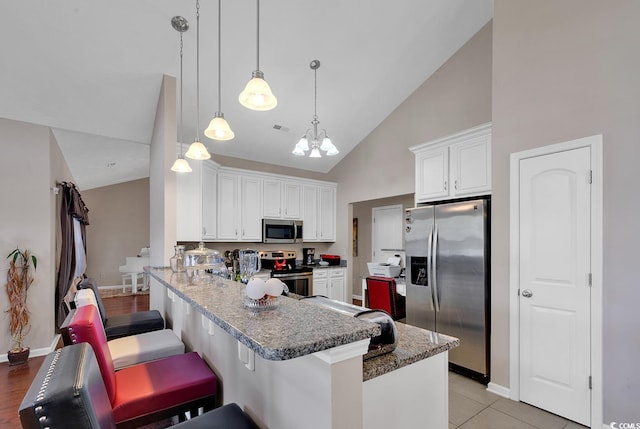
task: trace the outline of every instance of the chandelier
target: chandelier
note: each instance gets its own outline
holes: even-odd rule
[[[318,132],[318,127],[319,123],[317,115],[317,70],[320,66],[320,61],[316,59],[310,62],[310,67],[314,72],[314,114],[311,123],[313,128],[309,128],[297,143],[292,153],[298,156],[303,156],[310,150],[309,158],[321,158],[321,150],[326,152],[327,156],[337,155],[339,152],[335,145],[331,141],[324,129]]]

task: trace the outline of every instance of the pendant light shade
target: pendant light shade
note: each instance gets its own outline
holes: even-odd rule
[[[183,137],[182,133],[183,129],[183,107],[182,103],[183,95],[183,72],[182,74],[183,66],[183,33],[188,30],[189,26],[188,22],[184,17],[176,16],[172,18],[171,23],[173,28],[180,33],[180,107],[179,136],[180,154],[174,163],[171,168],[172,171],[182,173],[187,173],[192,171],[192,170],[187,161],[182,157],[182,147]]]
[[[271,110],[277,106],[277,100],[270,87],[264,79],[264,75],[259,66],[259,49],[260,5],[259,0],[256,0],[257,6],[257,56],[257,61],[256,70],[252,72],[252,78],[247,84],[239,96],[239,102],[244,106],[252,110],[261,111]]]
[[[252,110],[263,111],[271,110],[277,106],[277,100],[268,84],[264,79],[264,74],[259,70],[257,70],[252,73],[252,79],[247,84],[239,97],[239,102],[244,106]]]
[[[224,116],[221,112],[216,112],[215,116],[210,122],[208,128],[204,132],[205,136],[212,139],[224,141],[233,139],[235,136]]]
[[[188,150],[185,155],[187,157],[196,160],[206,160],[212,158],[206,147],[199,141],[194,141],[190,146]]]
[[[192,172],[192,169],[184,158],[182,158],[178,157],[171,168],[171,170],[175,172],[182,173]]]
[[[235,135],[227,121],[225,120],[224,115],[221,110],[221,0],[218,0],[218,109],[206,130],[204,132],[205,136],[211,139],[223,141],[234,139]]]
[[[195,160],[206,160],[211,158],[211,155],[204,144],[200,142],[199,135],[200,130],[199,123],[199,109],[200,105],[199,90],[199,55],[200,51],[199,46],[199,0],[196,0],[196,26],[197,42],[196,57],[197,61],[196,68],[196,94],[197,98],[196,113],[196,137],[194,141],[190,146],[185,156]]]

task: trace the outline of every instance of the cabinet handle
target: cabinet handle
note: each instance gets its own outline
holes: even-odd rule
[[[447,182],[445,179],[444,184],[444,191],[447,191]]]
[[[457,184],[458,181],[456,179],[454,182],[454,189],[456,190],[458,189]]]

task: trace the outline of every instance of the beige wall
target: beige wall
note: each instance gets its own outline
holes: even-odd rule
[[[509,153],[597,134],[603,134],[604,149],[604,422],[640,422],[637,404],[640,400],[640,335],[640,320],[637,316],[637,305],[640,301],[638,257],[640,200],[638,163],[640,159],[640,29],[637,22],[640,15],[640,2],[633,0],[599,1],[595,0],[533,1],[496,0],[494,5],[493,148],[493,227],[492,231],[493,337],[492,348],[494,377],[499,384],[508,385],[508,321],[509,237]]]
[[[149,209],[149,178],[82,191],[82,197],[89,210],[90,225],[87,226],[87,276],[94,278],[100,286],[117,285],[122,284],[121,275],[118,269],[120,265],[124,265],[126,256],[136,256],[143,247],[149,246],[150,242]]]
[[[56,180],[71,180],[71,175],[49,128],[0,118],[0,145],[3,149],[3,154],[0,158],[0,175],[3,185],[0,189],[0,250],[2,257],[0,261],[0,276],[2,288],[0,295],[0,352],[4,353],[12,346],[8,330],[8,315],[5,311],[8,307],[8,300],[4,289],[8,264],[4,256],[10,253],[17,245],[22,249],[28,248],[39,260],[34,282],[29,290],[28,306],[31,314],[31,330],[25,341],[25,345],[31,348],[35,354],[42,353],[42,349],[48,350],[54,338],[54,298],[56,266],[55,255],[56,198],[52,191]]]
[[[492,28],[490,23],[484,27],[393,112],[328,174],[328,180],[337,182],[337,242],[330,248],[331,252],[351,260],[351,231],[353,214],[351,203],[414,193],[414,158],[409,147],[491,121],[491,80]],[[354,278],[353,267],[349,266],[349,278]]]

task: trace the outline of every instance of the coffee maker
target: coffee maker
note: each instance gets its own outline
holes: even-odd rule
[[[315,248],[303,248],[303,264],[308,265],[314,265],[315,263]]]

